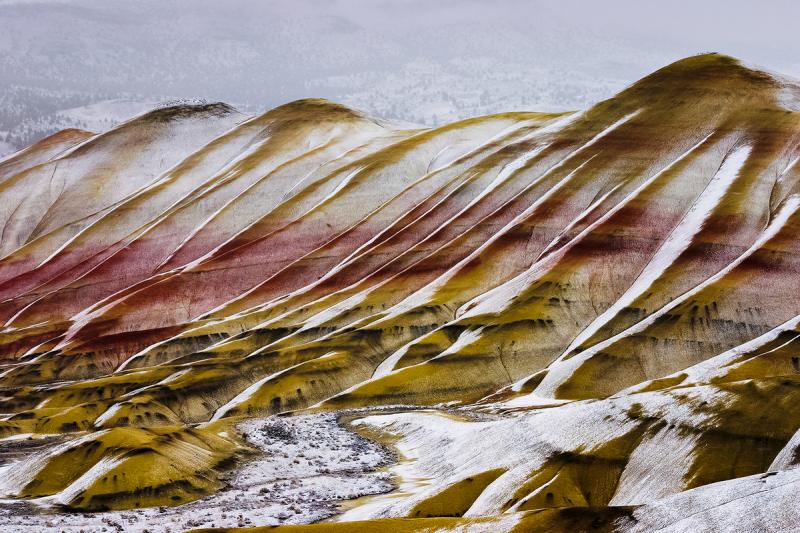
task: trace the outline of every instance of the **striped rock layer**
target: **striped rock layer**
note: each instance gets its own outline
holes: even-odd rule
[[[430,129],[408,130],[324,100],[301,100],[250,118],[223,104],[166,108],[137,117],[104,134],[64,131],[0,162],[0,427],[1,433],[75,433],[68,470],[50,453],[16,476],[5,492],[21,497],[55,495],[62,504],[83,510],[184,502],[219,488],[214,474],[238,445],[216,430],[231,420],[297,410],[453,403],[492,419],[453,419],[423,409],[365,418],[364,423],[393,434],[410,450],[425,450],[418,467],[436,482],[367,516],[387,520],[409,516],[443,527],[494,523],[500,529],[598,522],[620,529],[668,527],[691,515],[694,527],[725,499],[743,498],[752,477],[773,469],[790,481],[764,485],[761,498],[800,480],[790,471],[799,460],[800,371],[800,85],[715,54],[684,59],[652,74],[614,97],[582,112],[558,114],[514,112],[466,120]],[[110,485],[107,473],[141,470],[143,461],[150,467],[166,461],[175,472]]]

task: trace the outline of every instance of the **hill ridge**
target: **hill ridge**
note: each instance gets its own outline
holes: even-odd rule
[[[152,494],[152,502],[188,501],[217,490],[221,465],[239,453],[233,423],[297,410],[309,413],[403,405],[403,413],[353,416],[372,431],[394,434],[401,449],[425,449],[413,468],[433,482],[369,513],[399,518],[413,512],[495,517],[537,509],[601,509],[647,520],[664,499],[682,495],[706,513],[705,498],[688,492],[723,482],[735,492],[776,464],[787,472],[800,421],[789,409],[798,392],[796,351],[800,308],[791,293],[800,268],[800,114],[786,107],[787,97],[797,86],[724,55],[706,53],[672,63],[586,110],[572,113],[511,112],[469,119],[433,128],[404,128],[323,99],[303,99],[286,104],[249,118],[223,104],[169,108],[142,115],[101,136],[69,135],[58,151],[40,143],[2,163],[0,176],[0,344],[1,434],[44,433],[83,434],[73,450],[96,449],[71,470],[85,489],[46,483],[48,472],[59,467],[52,455],[42,456],[38,473],[16,471],[14,496],[55,496],[74,509],[137,507],[130,491]],[[132,455],[163,451],[177,466],[171,479],[116,488],[93,469],[97,463],[129,476],[139,463],[115,455],[115,439],[133,439]],[[473,443],[485,438],[500,445],[475,456]],[[437,464],[453,465],[452,472],[439,472]]]

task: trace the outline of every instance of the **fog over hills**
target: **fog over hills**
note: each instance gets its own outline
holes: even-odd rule
[[[662,64],[699,51],[718,50],[791,74],[798,71],[798,48],[787,21],[800,14],[793,2],[774,2],[776,14],[767,16],[769,27],[748,17],[753,8],[744,2],[681,2],[643,8],[633,0],[606,2],[602,8],[586,2],[444,0],[439,2],[408,0],[265,1],[147,0],[132,2],[117,0],[11,0],[0,3],[0,139],[5,153],[65,127],[93,128],[82,107],[105,100],[141,103],[137,111],[147,110],[160,100],[197,99],[228,102],[248,112],[262,111],[297,98],[323,97],[390,118],[429,125],[482,114],[511,110],[577,110],[609,96]],[[127,118],[120,113],[110,112],[109,123]]]

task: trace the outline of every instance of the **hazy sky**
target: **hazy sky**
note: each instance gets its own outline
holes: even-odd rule
[[[213,31],[234,39],[237,25],[242,29],[241,38],[251,41],[259,37],[253,33],[254,25],[261,29],[264,41],[270,39],[269,33],[287,20],[334,17],[370,34],[368,40],[353,42],[369,48],[375,61],[394,57],[397,38],[414,39],[415,33],[447,31],[454,27],[486,26],[499,41],[503,39],[503,27],[515,34],[526,33],[531,42],[556,34],[563,48],[579,45],[584,32],[633,44],[657,57],[670,57],[710,50],[725,52],[776,69],[790,70],[800,75],[800,41],[797,37],[797,22],[800,18],[800,2],[793,0],[504,0],[85,0],[0,0],[0,16],[23,5],[27,9],[11,19],[5,17],[0,21],[8,31],[10,24],[34,33],[54,30],[65,37],[62,46],[82,46],[96,38],[98,46],[115,48],[102,31],[122,24],[154,30],[166,23],[173,25],[176,36],[182,39],[185,31]],[[74,18],[88,20],[94,25],[82,25],[54,27],[50,15],[60,13],[64,22],[70,6]],[[345,28],[315,28],[311,25],[307,30],[322,32],[317,38],[324,42],[324,33]],[[117,47],[127,47],[132,45],[123,35]],[[289,54],[296,43],[288,40],[284,45]],[[434,48],[426,51],[434,57],[442,51]],[[425,56],[425,50],[413,49],[414,54]],[[531,62],[554,58],[530,57]],[[315,58],[301,55],[311,64]],[[192,24],[181,28],[190,19]]]
[[[676,59],[706,51],[719,51],[785,74],[800,77],[800,41],[797,37],[800,1],[679,0],[161,0],[0,0],[0,140],[15,145],[69,123],[59,112],[100,101],[123,98],[139,102],[181,98],[223,100],[256,112],[296,98],[315,96],[333,99],[384,116],[429,124],[476,114],[517,109],[577,109],[614,94],[631,82]]]

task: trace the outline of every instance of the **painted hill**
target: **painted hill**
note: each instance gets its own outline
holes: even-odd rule
[[[308,527],[310,531],[365,531],[369,528],[474,528],[478,530],[631,530],[798,526],[800,515],[785,494],[800,478],[796,475],[800,390],[800,303],[795,294],[800,276],[800,85],[711,53],[671,64],[585,112],[558,114],[515,112],[470,119],[433,129],[409,130],[324,100],[299,100],[249,118],[222,104],[165,108],[135,118],[104,134],[65,131],[0,162],[0,373],[2,435],[55,434],[64,442],[33,453],[10,468],[3,494],[84,510],[122,509],[193,501],[224,486],[219,474],[247,448],[233,428],[240,420],[286,412],[347,410],[349,425],[372,438],[387,439],[413,464],[406,467],[424,482],[395,496],[351,508],[337,525]]]

